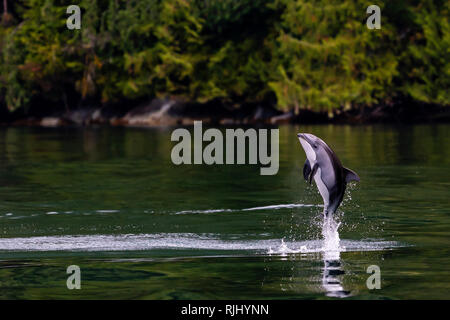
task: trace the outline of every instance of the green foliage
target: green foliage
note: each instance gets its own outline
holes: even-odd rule
[[[86,43],[90,44],[92,71],[96,76],[95,84],[99,86],[103,102],[123,98],[136,98],[147,95],[171,94],[180,95],[189,95],[194,65],[198,58],[197,52],[202,43],[199,34],[201,30],[201,23],[193,16],[188,3],[182,0],[159,1],[151,0],[134,0],[121,2],[111,1],[104,12],[99,8],[97,14],[92,14],[91,23],[89,23],[83,36]],[[81,81],[81,89],[85,82]],[[101,17],[99,22],[97,17]]]
[[[338,106],[349,106],[353,104],[370,105],[389,94],[389,87],[396,72],[397,61],[392,51],[386,44],[393,41],[393,29],[388,23],[383,23],[381,30],[369,31],[361,17],[366,8],[366,1],[327,1],[323,0],[311,1],[300,0],[294,1],[281,1],[286,8],[279,29],[277,58],[278,76],[269,84],[276,93],[281,107],[290,107],[331,110]]]
[[[64,18],[65,8],[54,6],[52,0],[33,0],[29,2],[30,8],[23,15],[24,22],[10,28],[3,40],[1,69],[2,79],[2,86],[5,92],[5,98],[7,106],[11,110],[27,105],[33,95],[42,94],[52,97],[55,91],[60,90],[61,81],[65,81],[65,58],[61,53],[64,47],[65,38],[64,33],[65,20]]]
[[[31,106],[35,100],[52,101],[64,108],[88,99],[101,103],[168,95],[199,101],[221,98],[240,102],[260,100],[268,93],[276,93],[279,109],[306,108],[331,111],[338,107],[367,106],[388,101],[400,93],[419,101],[446,105],[450,104],[448,92],[450,75],[449,48],[448,1],[428,0],[386,2],[382,9],[381,30],[366,29],[367,2],[360,0],[330,1],[318,0],[82,0],[77,3],[82,9],[82,30],[68,30],[66,26],[66,8],[74,1],[66,0],[22,0],[8,2],[9,13],[0,26],[0,104],[6,105],[10,111]]]
[[[420,26],[420,30],[414,35],[411,46],[409,46],[405,56],[409,63],[410,68],[408,74],[409,81],[405,86],[407,93],[417,100],[432,103],[447,105],[450,103],[449,93],[450,87],[450,28],[448,19],[450,6],[448,1],[442,2],[439,6],[430,1],[424,1],[424,4],[417,8],[416,19],[416,23]]]
[[[82,97],[97,96],[103,102],[125,98],[136,98],[147,95],[170,94],[189,94],[193,65],[196,61],[197,48],[202,45],[199,35],[202,26],[192,14],[189,4],[183,0],[167,0],[163,1],[151,0],[112,1],[82,0],[80,6],[83,10],[81,30],[67,30],[66,25],[67,15],[65,11],[71,1],[33,0],[24,17],[24,21],[12,30],[6,39],[7,47],[3,50],[2,73],[9,76],[3,84],[6,88],[6,100],[10,110],[24,106],[33,95],[43,93],[49,98],[61,99],[68,85],[77,91]]]

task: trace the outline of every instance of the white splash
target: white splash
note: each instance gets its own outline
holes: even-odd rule
[[[339,252],[343,250],[340,246],[340,239],[338,230],[340,223],[336,221],[334,217],[331,215],[324,218],[322,230],[323,242],[323,252]]]

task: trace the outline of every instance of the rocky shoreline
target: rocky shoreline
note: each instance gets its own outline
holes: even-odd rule
[[[166,126],[183,126],[192,125],[194,121],[199,120],[211,125],[249,125],[264,124],[269,125],[292,124],[318,124],[322,123],[349,124],[396,123],[450,122],[450,107],[420,104],[412,102],[402,102],[349,110],[337,109],[332,114],[302,109],[296,113],[292,110],[283,112],[275,108],[274,104],[268,103],[245,103],[238,106],[216,100],[201,104],[185,102],[175,99],[154,99],[146,103],[145,102],[126,108],[115,105],[100,107],[82,107],[72,110],[60,111],[38,114],[31,112],[24,114],[3,112],[0,116],[0,125],[23,126],[41,126],[46,127],[104,125],[119,126],[157,127]]]

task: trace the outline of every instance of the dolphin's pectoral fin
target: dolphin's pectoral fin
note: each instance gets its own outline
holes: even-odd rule
[[[309,182],[310,185],[312,181],[312,179],[316,173],[318,168],[319,167],[317,163],[316,162],[313,166],[313,167],[309,176],[308,182]]]
[[[350,169],[344,167],[343,170],[344,170],[344,174],[346,183],[350,182],[351,181],[355,181],[359,182],[360,180],[359,176],[355,172]]]
[[[303,169],[303,175],[305,180],[308,181],[308,178],[311,172],[311,167],[308,159],[306,159]]]

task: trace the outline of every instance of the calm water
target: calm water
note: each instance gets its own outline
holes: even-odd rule
[[[419,126],[322,126],[280,127],[280,170],[276,176],[259,176],[259,165],[186,165],[176,166],[171,163],[171,130],[127,128],[0,128],[0,298],[5,299],[263,299],[271,298],[280,299],[393,299],[450,299],[450,218],[449,199],[450,177],[450,125]],[[338,252],[323,250],[322,229],[322,200],[315,186],[308,186],[301,174],[305,156],[296,136],[296,132],[310,132],[324,139],[337,153],[344,165],[356,171],[362,181],[350,187],[336,217],[340,240]],[[81,290],[68,290],[66,268],[73,263],[81,268]],[[366,285],[369,265],[378,265],[381,271],[381,290],[369,290]]]

